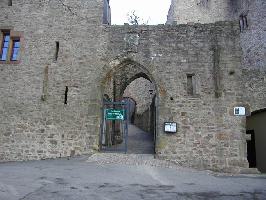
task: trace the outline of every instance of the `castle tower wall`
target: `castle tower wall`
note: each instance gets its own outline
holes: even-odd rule
[[[265,53],[266,45],[266,31],[265,33],[266,25],[266,2],[263,0],[194,0],[172,0],[171,6],[169,10],[167,24],[205,23],[213,23],[219,21],[239,21],[241,36],[241,45],[243,52],[243,67],[253,69],[266,70],[266,65],[265,67],[266,59]]]
[[[39,1],[17,0],[10,7],[7,0],[0,3],[0,39],[4,31],[10,31],[12,35],[18,36],[21,43],[19,58],[17,62],[4,61],[0,62],[0,155],[0,160],[23,160],[62,157],[72,155],[84,154],[93,149],[98,148],[99,128],[98,122],[100,117],[99,113],[92,111],[100,106],[96,100],[99,96],[96,82],[97,72],[104,64],[101,60],[104,56],[105,37],[102,33],[103,25],[103,2],[99,0],[71,0],[51,1],[47,0]]]
[[[190,22],[197,23],[212,23],[218,21],[225,21],[230,20],[236,18],[235,14],[236,8],[237,10],[237,5],[236,1],[224,0],[185,0],[187,1],[181,0],[172,0],[172,4],[170,9],[169,11],[167,23],[170,24],[175,23],[179,24],[192,23]]]

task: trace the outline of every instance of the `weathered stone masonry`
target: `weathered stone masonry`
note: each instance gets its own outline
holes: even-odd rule
[[[0,154],[1,160],[22,160],[66,156],[75,151],[77,155],[98,147],[99,113],[92,110],[95,106],[100,109],[98,90],[93,77],[98,75],[97,66],[103,66],[104,42],[102,31],[102,4],[97,1],[58,1],[14,1],[11,7],[1,1],[0,29],[9,28],[23,33],[24,41],[20,64],[0,64],[1,74],[1,105],[0,109],[1,115],[1,120]],[[60,46],[58,60],[54,62],[54,57],[56,49],[56,40]],[[67,106],[64,103],[64,94],[66,85],[69,89]]]
[[[102,99],[113,73],[121,73],[134,75],[135,71],[144,74],[155,84],[157,99],[157,136],[156,153],[159,158],[170,159],[182,165],[208,169],[235,171],[242,167],[247,169],[245,130],[245,117],[236,117],[232,115],[231,110],[236,105],[250,103],[250,98],[254,96],[253,91],[245,92],[245,85],[253,82],[252,76],[246,75],[241,66],[241,50],[239,44],[240,37],[238,22],[221,22],[210,24],[144,26],[114,26],[102,25],[102,1],[40,1],[28,3],[22,0],[18,0],[11,7],[1,2],[0,29],[6,27],[23,33],[24,41],[19,64],[0,64],[0,161],[17,160],[25,160],[60,157],[78,154],[85,154],[98,149],[100,132]],[[164,121],[176,121],[178,125],[178,133],[173,135],[166,135],[163,131],[163,125]],[[125,39],[131,32],[138,35],[138,45],[129,51]],[[251,109],[266,107],[265,94],[265,88],[261,87],[260,98],[256,99],[256,105],[250,105]],[[187,75],[192,75],[195,89],[193,95],[189,95],[187,91]],[[59,42],[58,57],[55,61],[56,42]],[[65,104],[66,88],[68,86],[67,99],[67,104]],[[265,84],[265,77],[261,82],[255,84]]]
[[[220,0],[190,0],[186,1],[180,0],[173,0],[168,15],[168,24],[197,23],[206,23],[229,20],[230,21],[239,21],[240,37],[240,44],[242,52],[241,66],[242,72],[241,81],[244,88],[242,88],[243,92],[242,97],[238,97],[239,105],[243,105],[254,114],[258,111],[265,112],[266,94],[265,80],[266,74],[266,50],[266,23],[265,19],[266,11],[266,2],[263,0],[236,0],[232,1]],[[256,150],[262,149],[263,148],[256,145]],[[234,74],[235,70],[231,70],[229,74]],[[259,138],[266,134],[264,131],[263,135],[256,137]],[[265,143],[265,140],[257,143]],[[265,167],[257,166],[262,169],[262,168],[266,169]],[[216,84],[216,88],[218,86],[219,80]],[[218,74],[220,72],[218,68],[217,70]],[[258,156],[263,153],[258,153],[257,151]]]

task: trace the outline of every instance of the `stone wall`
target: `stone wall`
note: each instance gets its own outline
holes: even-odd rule
[[[168,14],[168,23],[172,24],[177,22],[177,24],[190,22],[199,23],[197,22],[205,23],[223,20],[237,21],[241,19],[241,16],[246,16],[247,22],[247,26],[243,27],[240,34],[240,41],[242,52],[242,60],[241,58],[243,73],[242,78],[243,84],[245,87],[245,94],[242,98],[243,102],[249,102],[252,111],[258,110],[266,107],[265,100],[266,89],[265,85],[266,69],[266,20],[265,22],[266,14],[266,2],[263,0],[236,0],[234,4],[230,3],[231,1],[218,1],[209,0],[208,2],[198,1],[191,1],[189,4],[188,1],[172,0],[172,4]],[[230,10],[230,14],[224,15],[219,13]],[[203,5],[207,5],[205,11],[200,9]],[[215,15],[219,14],[219,18]]]
[[[93,150],[98,150],[101,119],[101,110],[103,95],[107,94],[114,99],[121,98],[127,85],[136,79],[142,77],[151,81],[155,85],[156,101],[157,130],[156,153],[159,158],[172,160],[182,165],[214,170],[237,171],[241,167],[247,168],[245,132],[245,117],[236,117],[232,115],[233,106],[241,104],[249,104],[252,109],[265,105],[265,80],[263,73],[259,77],[252,73],[249,77],[241,66],[241,57],[239,25],[234,22],[221,22],[210,24],[144,26],[102,26],[103,9],[102,1],[41,1],[33,2],[18,0],[10,7],[1,4],[0,29],[11,29],[19,32],[24,36],[19,63],[14,64],[0,63],[0,70],[0,161],[50,158],[80,154],[85,154]],[[168,121],[178,122],[178,130],[176,134],[164,134],[162,125]],[[248,82],[260,87],[257,93],[250,90],[247,94],[244,83],[248,78]],[[59,42],[58,60],[55,59],[56,42]],[[257,94],[262,95],[254,102],[249,99]],[[192,94],[189,89],[193,85]]]
[[[243,3],[239,9],[238,16],[242,13],[246,13],[247,19],[248,27],[244,29],[241,33],[241,45],[243,53],[243,67],[249,69],[256,69],[262,71],[266,71],[266,20],[265,22],[266,14],[266,2],[263,0],[255,0],[248,3]]]
[[[235,18],[235,11],[237,8],[237,1],[233,0],[197,0],[172,0],[171,6],[168,15],[167,24],[171,24],[175,23],[179,24],[194,23],[212,23],[217,21],[221,21],[232,20],[232,18]]]
[[[135,125],[141,129],[147,132],[151,132],[152,134],[151,129],[151,121],[150,116],[151,118],[151,113],[150,109],[147,109],[146,111],[141,114],[135,114],[135,118],[134,125]]]
[[[172,0],[172,4],[169,11],[168,16],[167,24],[175,24],[198,23],[211,23],[219,21],[227,21],[225,20],[233,21],[240,20],[241,16],[246,17],[247,21],[247,27],[244,27],[241,33],[241,45],[243,52],[243,67],[257,69],[261,69],[266,70],[266,58],[265,53],[266,45],[266,24],[265,20],[266,16],[266,2],[263,0],[233,0],[235,1],[221,0],[217,1],[217,0]]]
[[[22,33],[20,60],[19,64],[0,64],[0,139],[0,160],[23,160],[60,157],[84,153],[98,148],[99,127],[100,115],[98,111],[100,107],[98,90],[95,84],[98,71],[97,66],[103,66],[103,50],[105,45],[101,27],[102,19],[102,1],[84,1],[80,0],[74,1],[67,0],[61,1],[34,1],[16,0],[11,7],[1,0],[0,15],[0,29],[10,29]],[[59,49],[58,60],[55,62],[56,42],[59,41]],[[65,89],[68,85],[68,103],[64,105]]]
[[[245,151],[246,146],[245,135],[245,118],[232,116],[231,111],[235,105],[240,102],[243,95],[243,87],[241,84],[242,73],[241,66],[241,52],[239,44],[239,27],[237,23],[223,22],[213,24],[204,24],[169,26],[141,26],[137,28],[126,26],[113,26],[108,28],[110,41],[108,51],[110,59],[119,55],[115,63],[120,66],[123,60],[131,59],[145,67],[151,76],[154,83],[156,85],[158,113],[157,142],[156,152],[159,157],[173,160],[182,165],[204,168],[233,170],[240,166],[247,167]],[[138,34],[139,40],[137,49],[133,52],[127,50],[125,36],[131,32]],[[163,132],[163,123],[167,121],[174,121],[178,123],[178,133],[173,135],[168,135]],[[187,93],[187,75],[193,75],[194,94],[192,96]],[[123,68],[124,74],[130,74],[130,68]]]

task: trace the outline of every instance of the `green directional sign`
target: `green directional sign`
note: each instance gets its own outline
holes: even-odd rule
[[[108,120],[125,120],[125,110],[123,109],[105,109],[105,118]]]

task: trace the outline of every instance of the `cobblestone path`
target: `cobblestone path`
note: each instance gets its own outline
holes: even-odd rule
[[[93,155],[86,161],[90,163],[95,163],[99,165],[112,164],[121,164],[137,166],[144,166],[142,165],[154,167],[173,168],[180,169],[182,168],[173,163],[169,161],[156,159],[155,160],[154,155],[150,154],[129,154],[111,153],[98,153]]]

